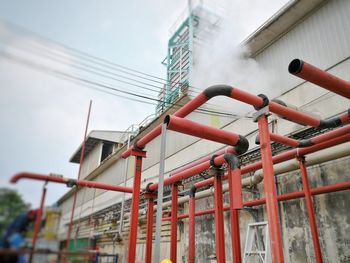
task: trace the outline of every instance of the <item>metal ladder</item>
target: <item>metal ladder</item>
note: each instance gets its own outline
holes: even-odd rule
[[[264,222],[260,222],[248,224],[246,239],[245,243],[244,256],[243,263],[250,262],[256,262],[271,263],[270,244],[269,237],[268,224],[265,220]],[[250,261],[257,258],[257,261]]]

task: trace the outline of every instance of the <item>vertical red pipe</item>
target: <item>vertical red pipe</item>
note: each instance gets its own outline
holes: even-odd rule
[[[32,248],[29,259],[29,263],[31,263],[33,259],[33,254],[36,248],[37,238],[38,240],[38,235],[40,231],[41,224],[43,211],[46,197],[47,187],[47,183],[45,182],[43,187],[42,192],[39,210],[38,210],[35,221],[34,230],[32,241]]]
[[[170,245],[171,249],[170,254],[170,258],[172,262],[177,262],[177,225],[178,205],[178,186],[176,183],[172,185],[172,199],[171,218],[171,241]]]
[[[229,166],[228,173],[229,194],[230,204],[230,214],[231,228],[232,256],[234,263],[239,263],[242,261],[241,254],[240,239],[239,216],[238,209],[243,208],[242,191],[241,178],[241,173],[239,168],[232,170]]]
[[[136,159],[135,164],[135,172],[133,185],[133,189],[132,206],[131,211],[130,228],[129,232],[128,253],[128,262],[131,263],[135,263],[136,253],[137,234],[138,220],[139,209],[140,195],[141,176],[142,162],[142,156],[135,156]]]
[[[323,261],[320,243],[317,228],[316,218],[315,217],[311,194],[310,187],[308,180],[308,176],[304,158],[302,157],[298,157],[299,164],[303,186],[303,188],[305,195],[305,199],[310,226],[312,239],[313,241],[314,251],[317,263],[322,263]]]
[[[216,238],[216,252],[217,262],[220,263],[224,263],[226,262],[225,253],[225,242],[224,229],[223,208],[223,201],[222,180],[222,175],[220,174],[216,174],[214,178],[214,194],[215,216]],[[221,173],[221,170],[216,172]]]
[[[87,119],[85,127],[84,135],[84,139],[82,144],[82,148],[81,150],[79,167],[78,174],[78,180],[80,179],[83,161],[84,161],[85,153],[85,145],[87,137],[87,133],[89,124],[90,116],[91,112],[92,100],[90,100],[88,111]],[[72,208],[71,212],[70,221],[68,228],[67,234],[66,245],[65,249],[68,253],[70,240],[71,238],[71,234],[73,227],[73,222],[75,209],[77,197],[78,190],[78,186],[76,186],[74,193]],[[63,258],[63,262],[65,262],[66,258],[66,254],[64,254]]]
[[[146,248],[145,263],[151,263],[152,261],[152,241],[153,235],[152,237],[153,231],[153,218],[154,206],[154,202],[153,195],[149,195],[151,196],[147,196],[148,200],[147,217],[147,223],[146,242]],[[146,194],[145,197],[146,199]]]
[[[190,196],[189,203],[189,254],[188,263],[195,263],[195,196],[194,194]]]
[[[278,210],[278,206],[276,188],[274,180],[274,175],[270,137],[268,125],[268,120],[266,115],[263,115],[258,118],[259,133],[260,139],[260,144],[262,163],[263,172],[264,178],[264,187],[269,230],[272,259],[272,263],[280,263],[284,262],[282,238],[281,237],[280,220]]]

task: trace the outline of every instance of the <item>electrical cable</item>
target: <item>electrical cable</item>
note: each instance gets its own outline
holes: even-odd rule
[[[13,61],[30,67],[43,72],[47,73],[51,75],[59,76],[63,78],[84,83],[90,86],[96,86],[100,88],[111,90],[140,98],[149,100],[161,103],[165,102],[165,101],[138,94],[128,91],[120,89],[104,84],[77,76],[55,69],[49,68],[45,66],[37,64],[25,59],[12,55],[7,52],[0,52],[0,56]],[[235,115],[235,114],[219,112],[213,110],[205,109],[199,109],[195,111],[197,112],[205,114],[205,113],[213,115],[232,117],[237,118],[241,118],[242,116]],[[175,106],[182,107],[183,105],[178,104],[174,103],[167,103],[171,106]],[[129,99],[129,97],[124,96],[123,98]],[[140,102],[142,101],[137,101]]]

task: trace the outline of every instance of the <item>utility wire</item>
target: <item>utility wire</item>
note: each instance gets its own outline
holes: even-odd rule
[[[95,56],[83,51],[74,48],[64,44],[60,42],[39,34],[26,28],[10,22],[5,20],[1,20],[3,24],[5,24],[16,30],[28,35],[28,34],[38,39],[46,42],[50,44],[54,44],[64,49],[63,51],[69,51],[73,53],[78,57],[89,62],[112,69],[141,78],[161,84],[181,84],[180,81],[176,81],[172,82],[166,79],[159,77],[121,65],[99,57]],[[196,87],[188,86],[194,90],[203,91]],[[138,74],[149,77],[151,77],[147,78],[137,75]],[[150,79],[153,78],[157,80],[157,81]],[[131,73],[132,72],[138,73],[137,74]],[[48,46],[43,46],[46,48]],[[123,71],[119,69],[123,69]]]
[[[135,93],[117,88],[104,84],[94,81],[83,78],[79,76],[75,76],[71,74],[55,69],[50,68],[30,61],[22,58],[20,58],[7,52],[0,52],[0,56],[1,56],[7,59],[15,62],[46,73],[51,75],[58,76],[62,78],[80,82],[86,84],[90,87],[90,86],[94,86],[105,89],[114,91],[136,97],[153,101],[160,103],[163,103],[164,101]],[[198,109],[197,112],[205,114],[215,114],[220,116],[224,116],[238,118],[242,117],[234,114],[224,113],[206,109]],[[182,107],[183,105],[178,104],[174,103],[169,103],[170,106],[175,106]],[[122,98],[131,99],[125,96]],[[86,87],[86,85],[83,86]]]
[[[40,40],[47,42],[50,44],[54,44],[69,50],[73,52],[78,54],[78,56],[87,61],[119,71],[121,70],[115,67],[120,67],[132,71],[159,79],[171,83],[179,84],[181,82],[170,82],[164,79],[123,66],[95,56],[91,55],[87,53],[68,46],[44,36],[41,35],[21,26],[2,20],[3,22],[9,26],[27,34],[29,34]],[[150,91],[153,91],[159,93],[163,88],[153,85],[130,78],[121,75],[113,72],[104,70],[79,61],[73,61],[81,64],[85,67],[91,67],[95,69],[99,70],[105,73],[110,74],[143,84],[160,89],[157,90],[132,83],[119,79],[108,76],[92,70],[86,69],[82,67],[72,64],[71,65],[81,70],[84,70],[92,74],[96,74],[103,77],[112,79],[125,84],[130,85]],[[48,52],[54,55],[57,55],[66,59],[70,59],[66,53],[58,53],[53,51],[49,49]],[[203,91],[202,90],[192,86],[188,86],[193,90],[197,90],[200,92],[192,92],[196,94]],[[215,110],[208,110],[213,113],[219,113],[216,111],[221,109],[217,109]],[[207,101],[206,105],[211,106],[215,105]],[[39,45],[43,48],[48,49],[47,45]],[[93,60],[99,60],[105,63],[96,62]],[[224,115],[231,116],[234,114],[228,113]],[[104,64],[104,63],[111,64],[113,67]],[[60,63],[66,63],[61,60]],[[49,57],[46,53],[44,56]],[[222,109],[219,114],[223,113]],[[127,74],[129,72],[122,71]],[[144,78],[137,75],[134,76]],[[161,83],[165,85],[167,83]],[[248,117],[246,116],[240,116],[243,117]],[[50,58],[55,60],[55,58]]]

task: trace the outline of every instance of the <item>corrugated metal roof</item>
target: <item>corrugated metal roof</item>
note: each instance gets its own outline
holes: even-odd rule
[[[87,139],[85,143],[85,155],[86,157],[99,142],[124,143],[123,142],[123,136],[125,133],[125,131],[115,131],[97,130],[93,130],[88,134]],[[82,143],[77,150],[74,153],[70,159],[70,162],[75,163],[80,163],[80,158],[82,150]]]

